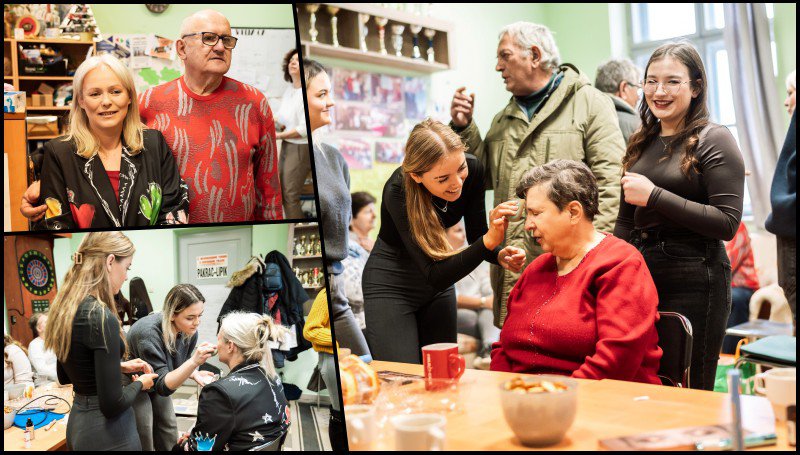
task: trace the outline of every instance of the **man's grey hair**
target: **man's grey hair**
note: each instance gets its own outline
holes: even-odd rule
[[[790,73],[789,73],[786,79],[786,84],[787,90],[796,90],[796,70],[794,70]]]
[[[618,90],[620,83],[625,81],[631,84],[638,84],[640,79],[640,73],[638,69],[631,60],[625,58],[621,59],[611,59],[601,63],[597,70],[595,82],[595,87],[599,90],[606,93],[615,94]]]
[[[529,55],[531,51],[531,46],[535,45],[540,49],[543,69],[553,72],[557,69],[561,62],[559,52],[554,39],[550,30],[545,26],[529,22],[519,21],[504,27],[499,34],[499,39],[503,38],[507,34],[519,48]]]
[[[534,168],[525,173],[516,188],[516,193],[519,198],[525,199],[528,191],[532,188],[539,185],[548,184],[548,199],[556,205],[562,212],[570,202],[575,201],[580,203],[588,220],[592,222],[599,211],[599,198],[597,182],[595,177],[587,165],[579,161],[560,159]]]

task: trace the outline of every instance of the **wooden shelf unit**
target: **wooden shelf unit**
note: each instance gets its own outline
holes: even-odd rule
[[[317,42],[312,42],[310,34],[310,13],[305,9],[306,4],[297,4],[299,30],[304,57],[327,57],[367,63],[421,73],[432,73],[450,69],[455,66],[454,55],[450,50],[449,39],[454,27],[452,23],[431,17],[417,15],[373,4],[349,3],[321,3],[316,15]],[[421,58],[417,59],[412,58],[413,48],[413,35],[410,29],[411,24],[435,30],[436,34],[433,39],[435,62],[428,62],[427,58],[428,40],[421,31],[418,35]],[[391,42],[392,38],[391,27],[396,24],[404,25],[402,57],[396,56]],[[369,14],[366,37],[367,53],[360,50],[358,13]],[[380,54],[378,26],[375,22],[375,17],[384,17],[388,19],[384,37],[387,54]],[[327,6],[340,8],[336,15],[339,46],[335,47],[332,43],[331,14],[327,11]]]
[[[88,55],[94,55],[96,51],[96,44],[92,41],[82,41],[66,39],[56,39],[48,38],[19,40],[4,38],[4,55],[11,57],[12,67],[12,75],[4,75],[4,81],[11,83],[18,91],[25,91],[28,97],[42,82],[54,85],[64,82],[73,82],[73,76],[51,76],[27,75],[22,72],[18,44],[39,44],[56,45],[61,49],[62,53],[69,61],[69,69],[74,70],[83,62]],[[60,117],[59,122],[62,128],[70,108],[69,106],[27,106],[25,110],[39,114],[51,113]],[[48,135],[50,136],[28,137],[28,141],[52,139],[60,135]]]

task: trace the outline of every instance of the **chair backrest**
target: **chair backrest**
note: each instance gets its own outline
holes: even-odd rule
[[[254,447],[249,451],[281,451],[287,432],[283,432],[280,436],[273,440],[264,444]]]
[[[692,327],[690,321],[684,316],[675,312],[659,312],[660,317],[656,325],[659,339],[658,344],[663,352],[658,373],[663,385],[689,388],[689,369],[691,364],[692,348]]]

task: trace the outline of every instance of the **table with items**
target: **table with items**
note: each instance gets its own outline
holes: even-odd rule
[[[711,444],[729,438],[729,425],[732,421],[730,394],[612,380],[590,380],[473,370],[466,370],[459,380],[437,387],[427,387],[422,365],[375,361],[368,366],[377,375],[380,391],[345,407],[351,450],[391,450],[407,448],[457,450],[516,450],[536,448],[549,450],[696,449],[695,444],[705,442],[705,450],[712,449]],[[786,421],[776,421],[771,404],[763,397],[741,396],[744,434],[752,440],[763,435],[767,441],[761,448],[771,450],[788,450]],[[553,439],[525,432],[559,425],[568,429]]]

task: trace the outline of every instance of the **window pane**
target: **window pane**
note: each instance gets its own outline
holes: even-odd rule
[[[718,112],[716,114],[717,122],[721,124],[734,124],[736,121],[735,110],[733,102],[733,94],[731,84],[728,62],[727,52],[724,48],[716,50],[713,61],[715,67],[712,73],[716,75],[715,80],[710,81],[716,86]]]
[[[704,3],[704,10],[705,16],[704,21],[706,30],[723,29],[725,25],[724,16],[724,8],[722,3]]]
[[[634,42],[641,42],[667,39],[696,33],[694,4],[660,3],[641,3],[631,5],[632,17],[634,24]]]

